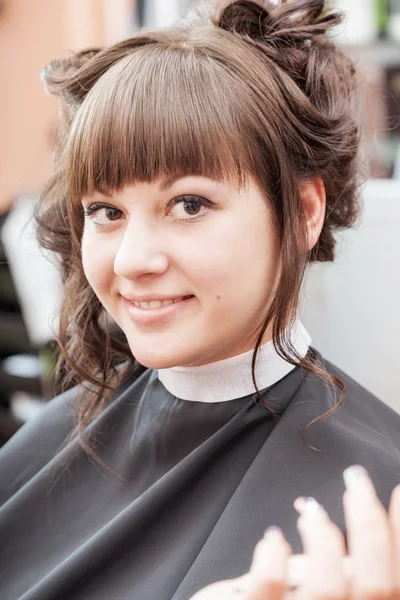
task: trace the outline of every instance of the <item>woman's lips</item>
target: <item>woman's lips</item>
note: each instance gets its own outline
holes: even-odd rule
[[[162,306],[157,308],[143,308],[136,306],[133,302],[123,298],[126,309],[132,321],[140,325],[152,325],[164,323],[169,319],[179,314],[189,306],[192,305],[195,299],[194,295],[193,296],[185,297],[166,306]]]

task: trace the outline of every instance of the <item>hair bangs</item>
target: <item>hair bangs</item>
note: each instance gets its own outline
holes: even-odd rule
[[[66,147],[66,172],[70,197],[79,200],[94,193],[110,194],[135,181],[152,181],[162,177],[200,175],[219,180],[235,181],[239,187],[244,185],[251,170],[251,142],[247,141],[248,129],[244,123],[240,103],[235,101],[238,83],[221,65],[205,56],[181,47],[170,48],[156,47],[137,50],[114,65],[96,82],[77,111]]]

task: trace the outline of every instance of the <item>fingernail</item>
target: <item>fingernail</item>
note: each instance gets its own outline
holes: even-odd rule
[[[321,505],[312,497],[308,497],[305,501],[302,508],[301,512],[301,516],[311,517],[320,516],[324,515],[324,511]]]
[[[363,466],[359,465],[354,465],[344,470],[343,476],[346,488],[348,488],[361,479],[368,475],[367,471]]]
[[[309,513],[314,513],[320,510],[320,506],[318,502],[312,497],[307,497],[304,506],[304,510]]]
[[[278,537],[282,537],[283,533],[281,529],[279,527],[275,526],[269,526],[266,530],[264,534],[264,539],[270,539],[274,537],[276,538]]]

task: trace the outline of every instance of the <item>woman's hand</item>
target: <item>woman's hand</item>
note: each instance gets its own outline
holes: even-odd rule
[[[362,467],[354,466],[345,471],[344,476],[347,489],[343,498],[348,542],[348,555],[346,555],[344,538],[340,530],[330,519],[322,507],[313,499],[298,498],[294,504],[299,513],[298,526],[305,554],[297,557],[291,556],[291,548],[278,528],[270,528],[256,547],[249,573],[239,578],[218,582],[201,590],[190,600],[283,600],[287,598],[294,600],[400,600],[400,485],[393,491],[388,514],[379,500],[370,478]],[[293,585],[298,583],[297,587],[293,590]]]

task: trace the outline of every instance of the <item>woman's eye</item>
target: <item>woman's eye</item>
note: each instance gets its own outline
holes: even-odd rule
[[[111,222],[118,220],[121,216],[121,211],[117,208],[102,204],[103,203],[95,203],[83,208],[85,216],[89,218],[93,218],[94,223],[99,226],[107,225]]]
[[[168,203],[168,207],[175,221],[180,222],[186,222],[197,219],[202,217],[213,204],[212,202],[202,197],[193,195],[188,195],[175,198]],[[123,214],[121,210],[101,202],[97,202],[83,207],[86,219],[92,219],[97,228],[105,227],[111,223],[119,220]]]
[[[189,195],[178,197],[173,199],[169,206],[172,206],[174,215],[177,221],[188,221],[193,220],[204,213],[204,208],[209,208],[213,205],[211,202],[199,196]]]

